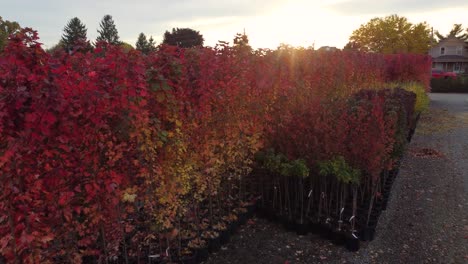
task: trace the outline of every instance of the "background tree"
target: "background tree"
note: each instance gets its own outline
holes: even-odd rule
[[[235,47],[237,50],[248,54],[252,52],[252,47],[250,46],[248,37],[244,32],[243,34],[237,33],[233,41],[234,45],[234,49]]]
[[[65,50],[65,45],[61,39],[58,43],[47,49],[46,48],[46,52],[50,54],[54,54],[56,52],[60,50]]]
[[[242,46],[240,47],[246,46],[250,46],[248,36],[244,33],[243,34],[239,33],[237,33],[233,41],[235,47],[236,46]]]
[[[428,24],[424,23],[419,23],[414,25],[407,20],[407,18],[396,15],[393,15],[382,18],[372,18],[367,24],[361,25],[358,29],[354,31],[350,37],[350,42],[354,42],[360,51],[365,51],[381,53],[419,53],[423,54],[428,52],[431,44],[431,31]]]
[[[86,27],[81,21],[78,17],[73,17],[75,18],[70,19],[64,29],[64,33],[62,36],[61,40],[61,44],[67,51],[71,51],[75,46],[86,45],[87,41],[87,31]],[[90,45],[89,42],[88,45]]]
[[[120,42],[119,46],[123,49],[123,51],[127,53],[135,48],[130,44],[125,42]]]
[[[189,28],[180,28],[174,29],[173,27],[172,32],[167,31],[164,33],[164,37],[163,44],[181,47],[184,48],[188,48],[198,46],[202,46],[204,42],[204,38],[199,32]]]
[[[149,52],[155,51],[156,49],[156,44],[152,36],[151,35],[148,41]]]
[[[434,32],[437,37],[439,41],[442,40],[443,40],[449,37],[455,37],[462,40],[468,40],[468,27],[467,29],[467,33],[463,33],[464,30],[463,29],[462,24],[454,24],[449,34],[445,35],[446,36],[442,35],[439,31]]]
[[[151,35],[148,41],[144,33],[140,33],[140,34],[136,43],[136,49],[140,51],[145,54],[147,54],[155,50],[155,43]]]
[[[140,33],[138,37],[137,41],[135,45],[136,49],[146,54],[148,51],[148,46],[149,44],[145,34],[144,33]]]
[[[343,51],[359,51],[363,48],[359,45],[359,43],[352,41],[348,42],[343,48]]]
[[[1,16],[0,17],[0,52],[3,50],[7,43],[8,39],[9,36],[14,33],[18,32],[21,28],[19,24],[17,22],[13,21],[3,20]]]
[[[101,30],[98,30],[99,35],[96,40],[99,41],[104,41],[110,44],[117,45],[121,44],[120,39],[116,27],[111,15],[105,15],[102,20],[100,24],[100,26]]]

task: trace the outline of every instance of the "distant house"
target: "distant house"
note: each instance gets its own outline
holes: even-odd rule
[[[449,37],[442,40],[435,46],[430,50],[429,55],[431,55],[433,59],[433,68],[435,68],[450,72],[464,73],[468,73],[468,44],[464,41],[458,38],[454,37]]]

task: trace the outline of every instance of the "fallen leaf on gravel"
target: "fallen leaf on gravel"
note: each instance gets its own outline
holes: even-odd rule
[[[434,149],[428,148],[413,148],[408,150],[408,152],[412,155],[416,157],[425,158],[440,158],[444,156],[441,152]]]

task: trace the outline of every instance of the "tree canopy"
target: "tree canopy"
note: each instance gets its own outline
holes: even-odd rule
[[[148,41],[144,33],[140,33],[137,41],[135,46],[137,47],[135,48],[145,54],[147,54],[150,52],[155,50],[155,44],[153,38],[152,39],[152,35]]]
[[[247,53],[253,52],[252,51],[252,47],[250,46],[248,37],[244,32],[243,34],[237,33],[234,39],[233,38],[234,47],[240,51]]]
[[[86,45],[87,41],[87,31],[86,27],[81,21],[78,17],[73,17],[75,18],[70,19],[64,29],[64,33],[62,36],[61,40],[61,44],[65,49],[69,51],[73,49],[74,47],[78,45],[82,46],[84,44],[89,47],[89,44]]]
[[[443,40],[450,37],[455,37],[462,40],[468,40],[468,27],[467,29],[467,33],[462,32],[464,31],[462,24],[454,24],[450,32],[446,35],[445,36],[443,35],[438,31],[435,32],[435,34],[439,40]]]
[[[130,44],[122,41],[123,42],[120,42],[119,46],[122,48],[125,53],[127,53],[135,48]]]
[[[358,51],[362,49],[362,48],[359,44],[359,43],[352,41],[348,42],[343,48],[343,51]]]
[[[202,46],[204,42],[204,38],[199,32],[189,28],[173,28],[171,32],[167,31],[164,33],[164,37],[163,44],[167,44],[169,45],[176,46],[184,48],[188,48],[198,46]]]
[[[121,42],[115,24],[111,15],[105,15],[102,20],[100,24],[100,30],[98,30],[99,35],[96,40],[99,41],[104,41],[110,44],[117,45],[121,44]]]
[[[6,45],[8,40],[8,37],[12,34],[18,32],[21,28],[19,24],[17,22],[13,21],[3,20],[3,19],[0,15],[0,51],[2,51]]]
[[[410,23],[407,18],[396,15],[391,15],[383,18],[374,18],[353,32],[349,40],[353,43],[353,47],[357,48],[359,51],[363,51],[392,54],[393,53],[418,53],[422,54],[427,53],[430,48],[431,42],[431,31],[429,26],[426,22],[415,24]]]

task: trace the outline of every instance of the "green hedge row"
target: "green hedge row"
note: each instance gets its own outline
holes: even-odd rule
[[[461,75],[454,79],[450,78],[446,79],[441,78],[439,79],[431,79],[431,92],[438,93],[468,93],[468,75]]]

